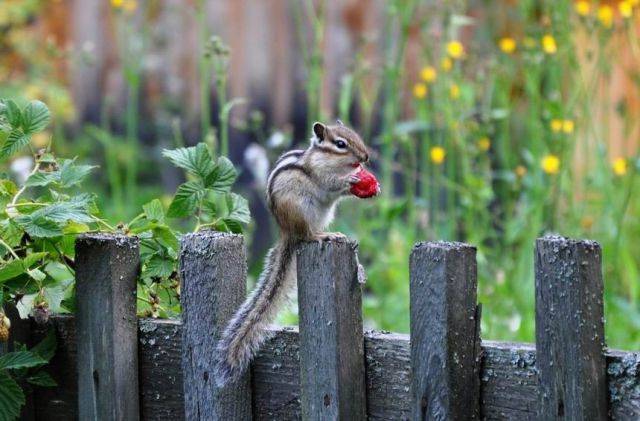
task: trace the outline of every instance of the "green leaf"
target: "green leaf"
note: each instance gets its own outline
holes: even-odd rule
[[[57,342],[54,328],[50,328],[45,338],[41,340],[38,344],[32,347],[30,351],[36,354],[46,361],[50,361],[56,352]]]
[[[31,253],[24,257],[23,261],[23,265],[25,269],[29,269],[32,265],[36,263],[42,259],[47,256],[48,252],[34,252],[36,253]]]
[[[14,369],[34,367],[43,365],[47,363],[47,361],[37,354],[30,351],[18,351],[14,352],[10,352],[1,356],[0,357],[0,369]]]
[[[83,223],[93,222],[93,218],[89,213],[89,208],[91,204],[91,196],[86,194],[83,194],[73,197],[67,201],[55,203],[40,209],[30,215],[34,217],[44,217],[50,220],[60,223],[65,223],[68,221],[73,221]]]
[[[242,234],[243,230],[241,223],[236,220],[227,217],[222,219],[224,223],[228,229],[230,231],[237,234]]]
[[[66,188],[75,185],[79,184],[96,166],[86,165],[75,165],[75,160],[63,160],[59,170],[60,174],[60,182],[62,187]]]
[[[57,386],[56,381],[45,371],[41,370],[31,376],[27,377],[27,382],[34,385],[42,387],[53,387]]]
[[[42,282],[45,278],[46,280],[46,274],[40,270],[36,268],[35,269],[27,270],[27,274],[33,279],[37,281]]]
[[[49,124],[50,118],[50,113],[48,108],[42,101],[34,100],[27,105],[23,111],[22,122],[23,131],[28,134],[41,131]]]
[[[5,103],[6,108],[5,109],[5,114],[7,118],[8,123],[14,128],[20,128],[22,121],[22,114],[17,104],[12,100],[7,100]]]
[[[158,242],[166,248],[170,248],[174,250],[174,251],[178,251],[179,247],[179,243],[177,237],[169,227],[165,226],[158,226],[153,229],[154,236]]]
[[[205,186],[219,192],[224,192],[228,191],[235,181],[237,176],[237,173],[231,161],[225,157],[219,157],[214,171],[210,173],[208,177],[205,178]]]
[[[46,186],[59,181],[59,172],[56,171],[52,172],[37,172],[33,174],[27,179],[26,184],[28,187],[37,186]]]
[[[0,158],[8,158],[28,144],[29,144],[30,140],[30,135],[26,134],[18,129],[13,129],[2,146],[0,150]]]
[[[225,196],[228,212],[226,219],[233,220],[242,223],[247,224],[251,222],[251,217],[249,207],[247,200],[243,197],[237,194],[233,193],[229,193]]]
[[[35,237],[47,238],[59,236],[63,233],[60,227],[55,221],[45,218],[44,216],[31,214],[15,218],[16,223],[22,227],[30,236]]]
[[[189,181],[179,186],[175,196],[167,212],[167,216],[172,218],[189,216],[196,211],[200,199],[204,196],[205,190],[201,182],[197,181]]]
[[[53,313],[58,313],[61,311],[61,307],[60,307],[62,300],[66,297],[67,293],[73,282],[71,279],[53,287],[45,287],[43,293],[45,301],[49,304],[49,310]]]
[[[172,162],[176,166],[184,169],[192,174],[204,179],[214,171],[215,166],[207,147],[204,143],[199,143],[194,147],[184,148],[180,148],[172,150],[163,150],[162,154]]]
[[[155,199],[150,202],[144,205],[143,206],[143,210],[146,216],[150,220],[156,221],[162,223],[163,223],[165,218],[164,211],[162,204],[159,199]]]
[[[4,371],[0,371],[0,421],[11,421],[17,419],[20,413],[20,409],[25,403],[25,396],[19,385],[15,382],[8,373]]]
[[[25,272],[22,260],[13,260],[8,263],[4,264],[0,269],[0,283],[16,277],[24,273]]]
[[[145,265],[145,269],[143,272],[143,278],[160,277],[165,278],[170,276],[174,269],[175,262],[172,260],[162,256],[156,254],[149,259]]]

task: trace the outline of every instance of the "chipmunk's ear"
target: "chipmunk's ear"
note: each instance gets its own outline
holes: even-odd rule
[[[325,140],[326,134],[326,126],[323,124],[319,122],[315,122],[313,125],[313,132],[317,139],[318,139],[318,143],[323,142],[321,141]]]

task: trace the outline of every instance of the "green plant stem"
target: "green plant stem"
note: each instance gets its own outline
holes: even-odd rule
[[[199,44],[200,51],[198,64],[199,76],[200,116],[201,139],[209,139],[210,135],[211,125],[210,116],[211,118],[210,94],[211,78],[211,58],[205,54],[205,47],[209,34],[206,23],[205,0],[198,0],[196,7],[196,20],[198,28]],[[209,145],[215,157],[214,145]]]
[[[1,245],[6,248],[9,252],[15,259],[20,260],[19,256],[16,254],[12,247],[9,246],[5,241],[0,238],[0,245]]]

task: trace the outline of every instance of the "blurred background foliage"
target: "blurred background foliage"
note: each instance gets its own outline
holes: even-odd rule
[[[274,232],[262,194],[269,165],[284,149],[307,142],[311,121],[340,119],[356,128],[375,150],[373,166],[383,184],[382,197],[341,207],[335,228],[360,240],[360,255],[370,277],[365,290],[365,323],[372,328],[408,332],[408,256],[415,241],[440,239],[466,241],[478,246],[479,300],[484,303],[482,327],[484,338],[534,341],[533,239],[549,232],[598,240],[603,247],[608,344],[615,347],[640,349],[640,251],[633,238],[640,238],[640,200],[637,195],[640,58],[638,1],[462,0],[435,2],[411,0],[270,1],[190,0],[2,0],[0,14],[0,97],[44,100],[52,110],[53,126],[32,140],[45,145],[51,138],[57,155],[100,166],[84,190],[97,194],[104,217],[113,225],[137,216],[143,204],[160,195],[166,207],[184,175],[161,159],[161,150],[205,141],[213,152],[226,155],[241,168],[240,189],[249,200],[254,218],[249,235],[252,274],[255,278]],[[0,164],[17,179],[25,170],[18,159]],[[280,321],[296,322],[293,310]]]

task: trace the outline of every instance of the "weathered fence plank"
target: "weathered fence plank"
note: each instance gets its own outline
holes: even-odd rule
[[[210,231],[205,231],[186,235],[181,240],[180,264],[182,319],[182,361],[184,392],[185,418],[189,420],[251,420],[251,399],[250,374],[246,373],[242,378],[221,388],[216,385],[214,377],[215,355],[216,345],[227,323],[244,300],[246,291],[246,263],[243,236]]]
[[[540,418],[548,420],[565,418],[599,420],[607,419],[607,394],[603,304],[603,288],[600,245],[592,241],[577,241],[555,236],[549,236],[537,240],[535,257],[537,365],[540,373],[539,404]]]
[[[364,346],[361,301],[361,290],[357,274],[356,244],[345,239],[323,242],[308,242],[300,245],[297,254],[298,297],[300,320],[300,373],[302,418],[306,420],[361,420],[366,419],[365,372]]]
[[[482,341],[481,401],[481,413],[484,420],[536,420],[538,376],[536,366],[536,353],[534,344],[517,344],[504,342]],[[182,323],[161,320],[143,319],[139,321],[140,376],[142,419],[180,421],[185,419],[182,400],[181,376],[180,358]],[[299,337],[296,329],[275,329],[273,335],[255,359],[252,372],[253,388],[254,416],[256,420],[300,420],[300,386],[295,374],[299,371],[298,343]],[[367,384],[366,388],[369,419],[404,420],[410,418],[411,405],[409,373],[410,348],[408,335],[367,332],[365,336],[366,376]],[[75,368],[76,344],[75,319],[71,316],[54,316],[51,321],[58,338],[57,353],[47,369],[58,383],[59,387],[37,389],[35,399],[37,420],[66,420],[77,419],[77,377]],[[640,352],[607,351],[608,383],[611,419],[640,419]]]
[[[478,328],[476,296],[477,284],[476,248],[462,243],[435,242],[416,244],[410,258],[411,351],[413,415],[413,420],[465,420],[478,418],[480,346]]]
[[[75,249],[76,267],[77,333],[82,340],[77,344],[79,418],[85,420],[95,419],[106,420],[139,420],[138,357],[136,302],[136,282],[139,271],[139,248],[137,238],[118,235],[86,234],[77,238]]]

